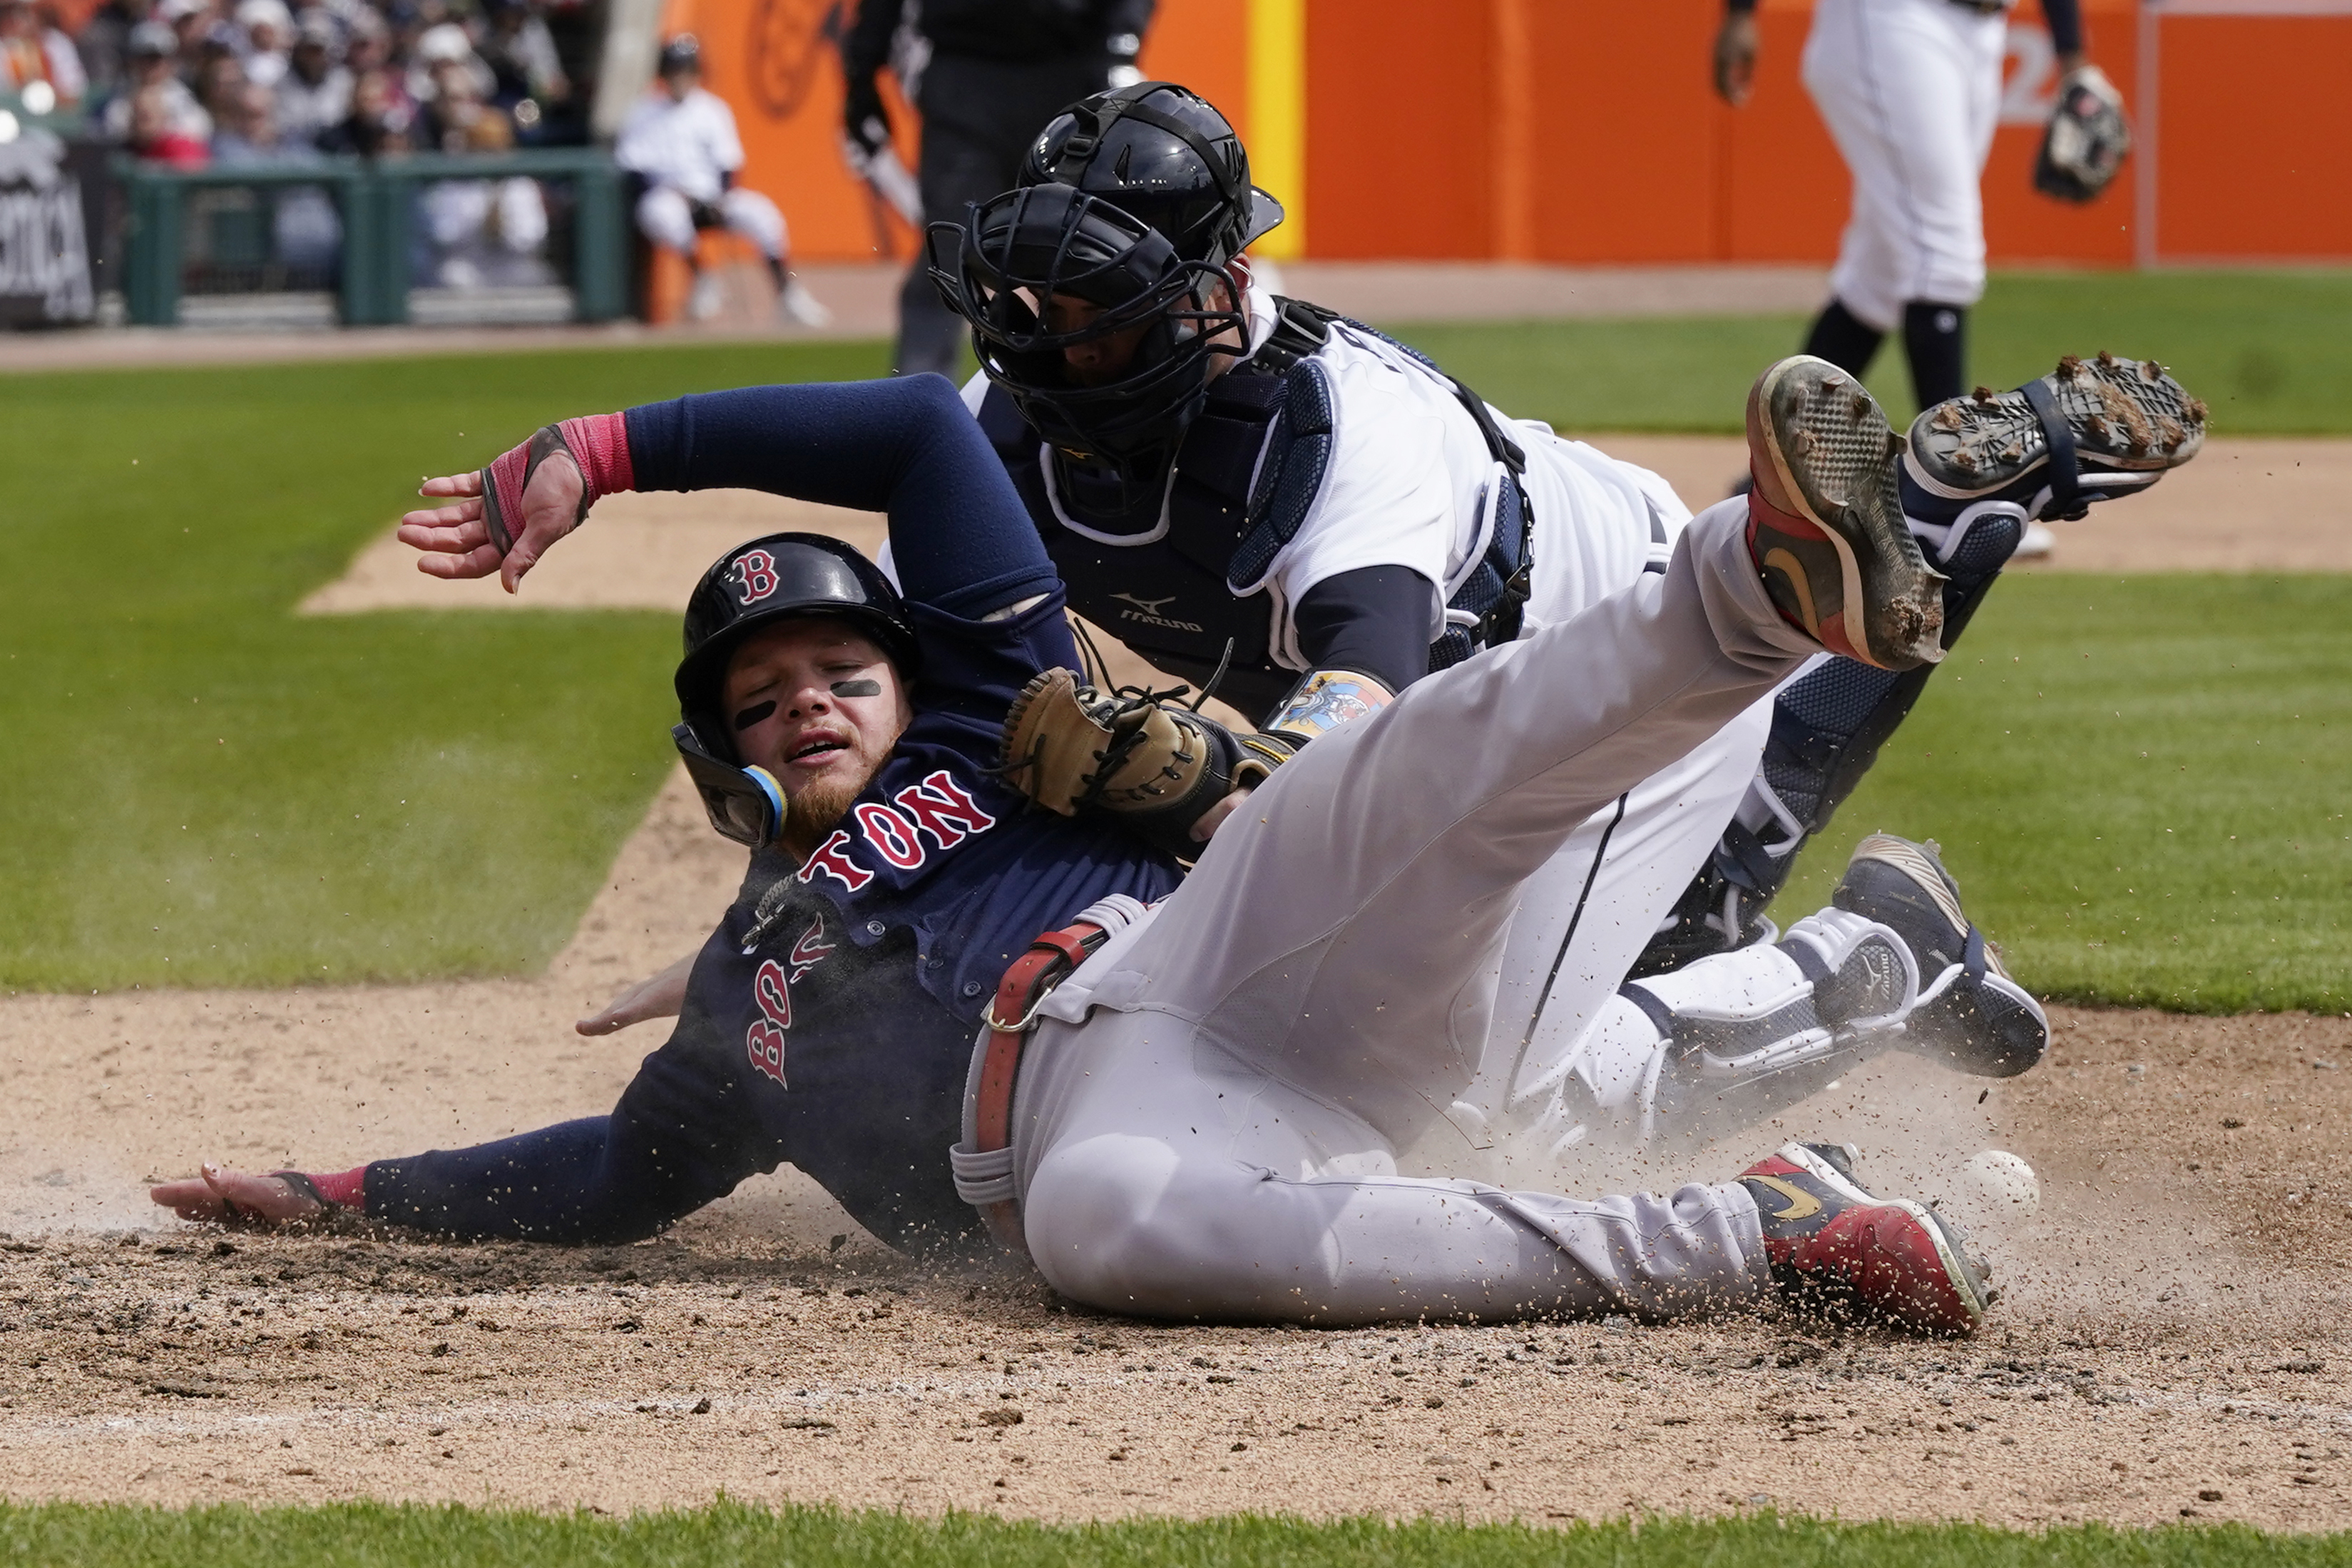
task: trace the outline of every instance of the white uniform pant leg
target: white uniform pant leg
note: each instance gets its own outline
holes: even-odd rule
[[[1490,1030],[1477,1076],[1418,1155],[1423,1160],[1471,1159],[1493,1147],[1490,1133],[1504,1115],[1516,1083],[1546,1077],[1574,1055],[1638,956],[1706,861],[1755,775],[1770,722],[1769,696],[1578,827],[1549,862],[1528,880],[1504,950]],[[1531,482],[1541,526],[1533,612],[1545,622],[1563,619],[1641,573],[1650,558],[1653,525],[1675,540],[1691,516],[1662,477],[1580,443],[1529,441]],[[1486,1170],[1483,1159],[1456,1169]]]
[[[1042,1109],[1056,1131],[1028,1184],[1023,1210],[1028,1246],[1043,1274],[1062,1293],[1104,1310],[1150,1316],[1347,1324],[1401,1319],[1630,1313],[1650,1318],[1685,1316],[1756,1299],[1769,1281],[1755,1204],[1738,1182],[1584,1200],[1397,1175],[1375,1130],[1197,1038],[1191,1025],[1161,1012],[1097,1013],[1086,1025],[1043,1024],[1023,1071],[1024,1110]]]
[[[1852,212],[1832,277],[1832,292],[1858,319],[1883,331],[1899,329],[1906,302],[1921,300],[1969,306],[1982,296],[1985,268],[1980,178],[1997,110],[2005,23],[2000,15],[1981,16],[1944,0],[1821,0],[1802,57],[1803,78],[1853,178]]]
[[[635,207],[635,219],[641,233],[652,243],[662,247],[693,256],[696,249],[696,236],[689,203],[682,193],[669,187],[655,186],[643,193]]]
[[[1681,1281],[1709,1299],[1760,1286],[1762,1263],[1736,1193],[1690,1198],[1700,1240],[1682,1247],[1674,1207],[1580,1205],[1546,1195],[1475,1193],[1460,1184],[1330,1177],[1304,1124],[1352,1126],[1376,1159],[1414,1138],[1468,1085],[1486,1034],[1503,938],[1522,884],[1588,815],[1690,750],[1749,706],[1811,650],[1772,610],[1744,545],[1745,504],[1713,507],[1686,532],[1667,569],[1571,620],[1419,683],[1381,713],[1327,736],[1276,774],[1218,834],[1192,877],[1132,943],[1083,978],[1106,1012],[1075,1031],[1047,1030],[1022,1077],[1016,1116],[1016,1170],[1032,1253],[1057,1289],[1117,1311],[1267,1314],[1267,1263],[1324,1258],[1323,1285],[1280,1311],[1373,1312],[1373,1270],[1389,1270],[1378,1301],[1453,1312],[1522,1230],[1572,1256],[1593,1237],[1638,1238],[1622,1255],[1657,1277],[1643,1311],[1666,1311]],[[1293,1137],[1250,1158],[1200,1145],[1202,1111],[1241,1093]],[[1186,1088],[1209,1053],[1237,1064],[1245,1082],[1197,1092]],[[1535,1291],[1545,1252],[1505,1271],[1504,1296]],[[1408,1274],[1398,1238],[1414,1231],[1469,1241],[1416,1253]],[[1573,1290],[1622,1289],[1623,1274],[1586,1260]],[[1051,1043],[1070,1034],[1132,1048],[1063,1051]],[[1470,1201],[1505,1224],[1453,1216]]]
[[[1556,1078],[1560,1068],[1585,1050],[1589,1035],[1614,1005],[1625,977],[1715,846],[1749,786],[1769,732],[1771,708],[1769,697],[1749,707],[1685,758],[1653,775],[1578,828],[1551,862],[1526,884],[1504,948],[1490,1032],[1479,1072],[1447,1117],[1455,1135],[1486,1149],[1522,1090]],[[1424,1158],[1444,1158],[1450,1134],[1439,1128],[1422,1153]]]
[[[788,238],[785,221],[775,203],[761,193],[738,186],[726,192],[719,202],[720,211],[728,228],[748,238],[771,260],[782,260],[787,253]]]

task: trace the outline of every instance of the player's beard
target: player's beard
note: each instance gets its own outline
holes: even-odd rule
[[[878,769],[878,758],[853,772],[843,771],[838,777],[829,775],[811,781],[789,800],[782,841],[784,848],[803,861],[835,830]]]

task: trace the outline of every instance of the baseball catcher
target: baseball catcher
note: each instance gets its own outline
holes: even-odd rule
[[[152,1193],[185,1217],[284,1222],[340,1207],[447,1235],[607,1243],[643,1236],[784,1159],[799,1164],[895,1247],[969,1249],[988,1227],[1070,1298],[1120,1313],[1327,1322],[1630,1311],[1662,1319],[1778,1297],[1832,1303],[1923,1333],[1970,1331],[1990,1297],[1956,1228],[1927,1206],[1871,1193],[1843,1147],[1790,1143],[1728,1181],[1590,1200],[1470,1180],[1401,1178],[1393,1157],[1471,1084],[1518,894],[1581,821],[1700,743],[1825,647],[1895,673],[1939,656],[1942,600],[1898,500],[1893,434],[1864,390],[1830,366],[1801,357],[1768,370],[1749,397],[1755,492],[1703,513],[1664,565],[1574,619],[1430,676],[1377,712],[1333,727],[1263,779],[1178,887],[1170,858],[1115,824],[1132,774],[1078,769],[1074,811],[1028,810],[997,769],[1025,732],[1013,695],[1075,664],[1059,583],[1001,465],[943,380],[765,389],[680,400],[578,423],[522,486],[527,446],[485,473],[430,483],[455,504],[411,516],[403,531],[443,576],[496,568],[485,495],[530,529],[566,528],[583,499],[614,488],[750,485],[887,512],[904,595],[841,545],[786,534],[729,551],[691,601],[677,737],[719,830],[752,851],[742,892],[696,961],[682,1017],[611,1113],[478,1147],[385,1159],[341,1174],[205,1172]],[[1771,946],[1704,960],[1629,994],[1628,1009],[1683,1032],[1677,1052],[1738,1069],[1789,1045],[1900,1020],[1979,1071],[2011,1071],[2041,1051],[2039,1009],[2004,977],[1931,850],[1882,835],[1864,841],[1833,904]],[[1664,1057],[1630,1047],[1575,1069],[1634,1116]],[[2012,458],[1990,409],[1951,446]],[[1680,1005],[1710,969],[1731,971],[1704,1020]],[[1116,740],[1128,716],[1073,703]]]

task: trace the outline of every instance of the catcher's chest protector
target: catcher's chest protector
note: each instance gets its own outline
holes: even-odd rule
[[[1320,370],[1302,361],[1284,376],[1241,366],[1212,382],[1203,412],[1192,422],[1166,486],[1139,497],[1120,497],[1113,486],[1052,458],[1002,392],[991,389],[980,418],[1048,548],[1073,609],[1161,667],[1199,683],[1210,677],[1232,644],[1231,662],[1218,693],[1247,712],[1273,705],[1297,681],[1297,674],[1271,659],[1276,606],[1268,596],[1237,597],[1228,574],[1282,498],[1295,497],[1290,533],[1322,482],[1330,445],[1329,402]],[[1305,380],[1311,392],[1294,399],[1293,380]],[[1295,411],[1320,427],[1300,432]]]

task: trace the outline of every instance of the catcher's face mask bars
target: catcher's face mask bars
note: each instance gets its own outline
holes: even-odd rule
[[[675,725],[672,736],[714,829],[723,836],[756,851],[769,847],[780,834],[785,818],[786,805],[778,781],[764,768],[739,766],[718,758],[706,748],[688,724]]]

